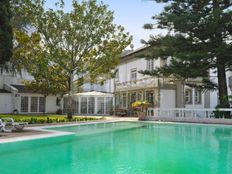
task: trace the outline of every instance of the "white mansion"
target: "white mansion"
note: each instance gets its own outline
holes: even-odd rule
[[[121,57],[121,62],[116,68],[117,73],[115,79],[111,79],[105,82],[104,86],[87,84],[83,85],[83,92],[94,91],[98,91],[99,97],[95,96],[86,97],[87,93],[81,95],[77,94],[75,95],[80,97],[74,102],[74,112],[78,114],[109,114],[110,108],[109,103],[103,103],[110,100],[110,98],[114,93],[114,105],[116,109],[131,109],[131,103],[137,100],[147,100],[155,106],[153,107],[164,108],[213,108],[218,104],[217,91],[211,92],[202,92],[197,89],[184,86],[181,81],[174,81],[171,79],[151,77],[139,73],[140,70],[151,70],[163,66],[166,62],[160,59],[154,60],[147,60],[144,58],[140,58],[141,53],[145,52],[147,48],[141,48],[134,51],[128,52]],[[25,72],[20,76],[13,76],[5,73],[0,76],[0,113],[11,113],[15,112],[22,113],[43,113],[44,111],[47,113],[55,113],[60,108],[65,111],[65,102],[61,103],[61,104],[56,96],[50,96],[46,97],[46,102],[43,95],[27,89],[22,84],[22,80],[30,80],[33,78]],[[232,94],[231,90],[232,86],[232,72],[227,73],[229,94],[230,96]],[[191,83],[196,83],[198,82],[195,78]],[[217,81],[217,77],[210,77],[214,80]],[[110,95],[104,95],[108,93]]]

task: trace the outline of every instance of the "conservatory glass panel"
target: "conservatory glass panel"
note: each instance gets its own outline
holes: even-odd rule
[[[87,114],[87,97],[82,97],[81,100],[81,114]]]
[[[104,97],[98,97],[97,108],[98,108],[98,112],[96,113],[100,114],[104,114]]]
[[[38,97],[31,97],[31,112],[38,112]]]
[[[79,104],[78,97],[75,97],[73,101],[73,112],[75,113],[79,113]]]
[[[113,101],[112,97],[107,97],[106,100],[106,114],[110,114],[112,112],[113,106]]]
[[[94,97],[90,97],[88,101],[88,114],[94,114],[95,106],[95,98]]]

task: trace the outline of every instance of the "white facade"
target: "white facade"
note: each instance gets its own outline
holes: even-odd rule
[[[20,113],[24,114],[31,113],[55,113],[59,107],[57,105],[56,99],[57,100],[56,96],[48,96],[46,97],[46,101],[44,100],[44,96],[41,94],[28,91],[24,90],[24,86],[22,85],[22,81],[25,80],[31,80],[34,78],[27,73],[28,72],[22,71],[22,75],[13,75],[6,73],[1,74],[0,77],[0,113]]]
[[[163,66],[166,62],[160,59],[154,60],[146,60],[145,58],[141,58],[140,54],[146,52],[146,48],[142,48],[131,52],[126,55],[122,56],[120,64],[117,68],[118,72],[115,79],[115,103],[117,108],[130,109],[131,103],[137,100],[150,100],[155,107],[162,108],[213,108],[217,105],[217,92],[203,92],[180,83],[171,79],[156,78],[140,74],[139,71],[144,70],[151,70]]]

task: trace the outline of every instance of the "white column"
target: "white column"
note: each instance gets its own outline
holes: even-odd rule
[[[104,97],[104,110],[103,114],[106,114],[106,97]]]
[[[94,111],[95,109],[94,114],[97,114],[98,108],[98,104],[97,106],[98,102],[98,97],[95,97],[95,106]]]
[[[37,112],[39,112],[39,100],[40,96],[38,96],[37,101],[38,102],[37,107]]]
[[[89,104],[89,96],[85,97],[87,98],[87,114],[89,113],[88,110],[89,106],[88,102]]]
[[[31,111],[31,96],[28,96],[28,113],[32,112]]]
[[[79,95],[78,99],[79,103],[78,108],[78,114],[81,114],[81,97]]]

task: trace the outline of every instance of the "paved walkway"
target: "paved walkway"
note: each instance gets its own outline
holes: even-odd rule
[[[53,131],[42,130],[40,129],[44,127],[55,126],[76,125],[86,124],[97,123],[105,122],[118,121],[137,121],[137,118],[133,117],[105,117],[105,119],[103,120],[86,121],[82,122],[78,122],[62,123],[58,123],[40,124],[32,124],[25,127],[23,131],[17,132],[6,133],[0,132],[0,143],[9,142],[13,142],[14,140],[18,141],[19,140],[24,140],[32,138],[37,138],[48,137],[58,135],[64,135],[62,134],[57,134]]]

